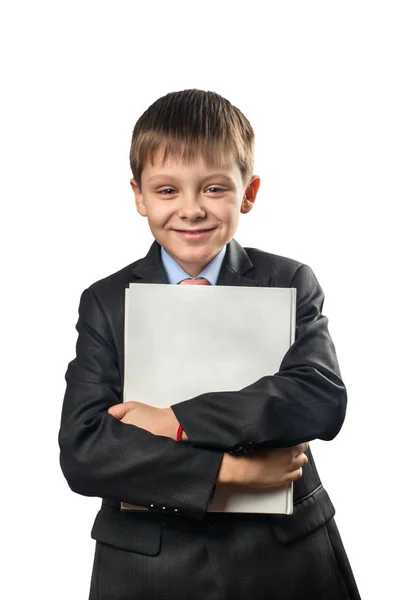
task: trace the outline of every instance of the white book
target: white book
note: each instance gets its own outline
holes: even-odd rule
[[[183,286],[164,284],[141,284],[130,284],[125,295],[125,371],[123,401],[132,400],[163,408],[208,392],[240,390],[264,376],[277,373],[282,360],[295,338],[296,308],[296,288],[277,288],[234,286]],[[293,510],[293,483],[270,489],[256,489],[233,486],[217,486],[209,512],[263,513],[291,514]],[[138,508],[122,502],[123,510]]]

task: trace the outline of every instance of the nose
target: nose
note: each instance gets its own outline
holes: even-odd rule
[[[180,219],[194,220],[206,217],[206,212],[202,203],[202,199],[200,195],[185,195],[181,200],[181,204],[178,211],[178,215]]]

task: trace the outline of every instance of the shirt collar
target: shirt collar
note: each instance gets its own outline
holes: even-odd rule
[[[161,257],[165,271],[166,271],[167,277],[170,284],[177,284],[184,279],[191,278],[191,276],[185,272],[183,268],[171,257],[163,247],[161,247]],[[226,246],[224,246],[220,252],[210,261],[199,275],[195,279],[202,277],[206,278],[211,285],[216,285],[222,264],[226,251]]]

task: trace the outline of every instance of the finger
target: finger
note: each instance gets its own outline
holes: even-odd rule
[[[305,466],[308,462],[308,457],[303,453],[300,454],[300,455],[294,458],[292,464],[292,468],[293,470]]]
[[[120,420],[128,413],[131,408],[130,403],[126,402],[128,403],[123,403],[115,405],[114,405],[108,409],[108,413]]]
[[[284,483],[290,483],[295,481],[301,478],[303,474],[303,472],[302,468],[297,468],[290,472],[285,475],[284,479]]]
[[[291,473],[290,474],[290,481],[295,481],[299,479],[303,476],[303,473],[302,468],[300,468],[295,470]]]
[[[294,455],[295,456],[297,456],[308,449],[309,445],[307,442],[304,442],[293,447]]]

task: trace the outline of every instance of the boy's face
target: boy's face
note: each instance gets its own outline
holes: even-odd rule
[[[146,216],[153,236],[190,276],[196,277],[203,269],[233,237],[238,227],[240,213],[246,213],[251,210],[261,181],[255,176],[248,186],[244,185],[239,168],[235,163],[219,168],[210,166],[201,157],[189,163],[170,158],[164,162],[157,160],[143,168],[140,189],[134,179],[130,182],[135,195],[137,210],[142,216]]]

